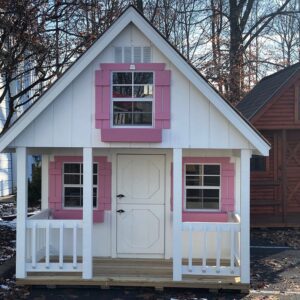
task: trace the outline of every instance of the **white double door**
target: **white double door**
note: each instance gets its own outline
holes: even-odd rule
[[[164,155],[118,155],[117,166],[117,248],[118,257],[130,257],[134,256],[139,257],[163,257],[164,251],[164,230],[165,222],[164,218],[165,192],[165,159]]]

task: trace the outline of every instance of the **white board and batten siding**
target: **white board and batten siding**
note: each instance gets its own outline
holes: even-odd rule
[[[88,66],[82,72],[13,142],[10,146],[43,147],[89,147],[156,148],[178,148],[229,149],[254,148],[239,132],[214,106],[162,53],[159,49],[155,48],[151,43],[133,24],[127,26],[111,44]],[[113,47],[125,46],[152,47],[152,61],[166,63],[166,69],[171,70],[171,129],[163,130],[163,136],[162,143],[102,143],[100,136],[100,130],[95,128],[95,72],[99,67],[100,63],[110,63],[114,61],[114,54]]]

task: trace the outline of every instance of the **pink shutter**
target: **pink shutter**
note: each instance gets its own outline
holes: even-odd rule
[[[171,70],[167,70],[161,71],[155,71],[155,128],[166,129],[170,128],[170,92],[171,74]]]
[[[99,194],[98,205],[98,209],[103,210],[111,210],[111,163],[106,161],[107,160],[103,161],[103,159],[99,164],[99,170],[98,174],[99,178]]]
[[[221,210],[224,212],[229,212],[234,211],[234,181],[235,173],[234,164],[229,162],[225,162],[227,163],[222,163],[221,168]]]
[[[50,162],[49,167],[49,206],[53,211],[55,214],[55,211],[63,209],[62,208],[62,166],[61,162]]]
[[[96,122],[96,128],[109,128],[110,126],[110,72],[107,70],[97,70],[96,73],[95,77],[96,99],[96,106],[95,110]]]

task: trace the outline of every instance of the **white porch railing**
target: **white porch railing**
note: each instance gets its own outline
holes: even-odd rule
[[[195,275],[235,276],[240,276],[240,224],[238,216],[234,216],[234,222],[182,222],[182,232],[187,232],[188,236],[188,257],[187,264],[182,263],[182,274]],[[200,247],[201,249],[197,255],[193,255],[195,252],[194,246],[196,242],[201,243]],[[202,233],[197,235],[198,239],[192,236],[195,233]],[[210,247],[208,247],[208,242],[210,243]],[[227,251],[223,250],[227,247]],[[227,252],[225,254],[221,252]]]
[[[78,238],[82,233],[82,220],[54,220],[50,219],[50,210],[45,210],[28,219],[26,223],[27,234],[29,243],[28,242],[27,253],[26,272],[82,272],[82,262],[78,262],[78,254],[77,247],[82,243],[78,243]],[[66,230],[72,230],[70,247],[72,252],[71,255],[66,255],[67,252],[65,248],[65,236]],[[72,259],[67,261],[66,258],[71,256]]]

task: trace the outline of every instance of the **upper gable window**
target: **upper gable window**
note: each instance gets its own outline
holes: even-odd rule
[[[112,102],[112,125],[114,126],[153,126],[153,72],[112,72],[112,88],[111,92]]]

